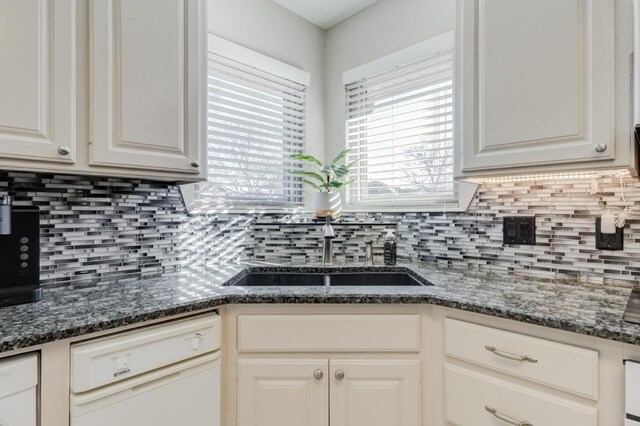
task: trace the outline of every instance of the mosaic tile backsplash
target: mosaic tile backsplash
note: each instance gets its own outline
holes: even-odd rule
[[[554,277],[571,278],[592,282],[621,285],[633,285],[640,278],[640,181],[627,175],[621,186],[619,175],[596,174],[591,177],[556,180],[529,180],[483,184],[479,189],[469,209],[463,213],[447,213],[361,214],[349,220],[397,223],[398,234],[398,255],[404,258],[460,266],[470,266],[486,270],[497,270]],[[318,261],[321,255],[317,245],[321,238],[321,225],[301,228],[284,224],[280,229],[258,224],[255,228],[254,258],[258,260],[275,261],[288,259]],[[595,249],[595,218],[609,210],[616,214],[625,205],[631,205],[632,217],[625,226],[624,251],[604,251]],[[537,239],[535,246],[506,246],[502,244],[502,217],[512,215],[536,215]],[[334,243],[338,261],[364,261],[364,245],[350,242],[355,252],[344,251],[338,238]],[[376,254],[380,254],[384,227],[357,228],[345,234],[362,240],[361,236],[369,231],[378,237]],[[336,229],[337,236],[341,238],[341,230]]]
[[[0,194],[9,194],[15,197],[14,205],[38,205],[41,213],[41,283],[46,284],[97,278],[133,275],[151,275],[178,270],[185,265],[196,266],[204,264],[207,259],[235,260],[251,255],[252,247],[250,236],[251,230],[246,218],[226,215],[187,216],[178,187],[162,183],[112,178],[82,177],[11,172],[0,174]]]
[[[485,184],[480,187],[469,210],[464,213],[447,213],[361,214],[345,217],[335,227],[338,238],[334,242],[337,262],[364,262],[364,234],[375,235],[376,261],[380,264],[384,232],[388,228],[397,229],[399,257],[455,265],[468,265],[482,269],[509,271],[554,277],[574,277],[584,281],[626,285],[634,284],[640,276],[640,181],[625,176],[623,191],[617,176],[598,175],[595,179],[541,180]],[[125,179],[4,172],[0,174],[0,194],[14,194],[17,204],[37,204],[41,210],[41,275],[43,285],[83,279],[132,275],[149,275],[224,261],[320,261],[322,223],[312,221],[311,216],[255,215],[215,213],[204,215],[187,215],[178,187],[162,183]],[[614,214],[623,203],[622,194],[634,212],[625,229],[624,251],[601,251],[595,249],[595,218],[610,209]],[[506,215],[536,215],[537,231],[537,246],[502,246],[502,217]],[[599,193],[592,194],[594,180]]]

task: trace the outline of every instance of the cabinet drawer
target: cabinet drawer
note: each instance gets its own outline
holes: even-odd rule
[[[445,365],[445,401],[447,421],[459,426],[495,426],[499,424],[516,424],[520,422],[537,426],[596,426],[598,418],[596,408],[571,401],[531,389],[452,365]]]
[[[493,369],[595,400],[598,395],[598,352],[506,331],[473,324],[452,319],[445,319],[445,351],[448,356]]]
[[[344,351],[358,352],[362,351],[371,352],[418,352],[420,348],[420,326],[419,315],[238,315],[238,351],[269,352],[331,352]]]

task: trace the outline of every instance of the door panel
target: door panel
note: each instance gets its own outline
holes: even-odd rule
[[[328,426],[329,409],[328,398],[327,360],[301,359],[243,359],[238,361],[238,426]],[[316,371],[322,372],[322,378],[313,377]]]
[[[205,146],[206,72],[206,33],[204,0],[95,0],[91,2],[92,54],[91,72],[92,78],[91,120],[92,128],[90,164],[97,165],[204,174],[205,165],[201,157]]]
[[[116,3],[119,7],[120,66],[119,73],[120,82],[122,138],[114,142],[121,147],[147,145],[152,149],[180,153],[184,145],[182,126],[184,119],[184,100],[185,95],[184,76],[186,55],[185,24],[185,5],[184,1],[127,0]],[[140,24],[147,21],[150,11],[153,11],[153,25],[144,26]]]
[[[0,0],[0,88],[0,156],[6,158],[63,162],[72,163],[75,159],[75,127],[76,123],[75,74],[75,2],[71,0]]]
[[[420,395],[420,360],[330,360],[331,377],[330,394],[330,426],[419,426],[421,422]],[[344,373],[343,379],[335,374]]]
[[[614,65],[613,2],[608,0],[466,0],[460,3],[458,14],[458,42],[456,87],[457,97],[457,145],[461,150],[459,172],[466,172],[539,165],[615,159],[614,130]],[[595,147],[603,142],[608,147],[600,153]]]

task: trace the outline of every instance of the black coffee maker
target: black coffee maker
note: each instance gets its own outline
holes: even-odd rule
[[[40,218],[38,206],[13,206],[11,196],[0,196],[0,306],[13,305],[41,300],[42,291],[40,287],[40,255],[39,238]]]

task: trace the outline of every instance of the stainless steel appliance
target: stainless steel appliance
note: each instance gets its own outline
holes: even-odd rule
[[[40,286],[39,236],[40,220],[38,206],[13,206],[9,196],[0,196],[0,306],[24,303],[40,300],[42,292]]]
[[[634,288],[628,300],[627,305],[625,311],[623,315],[623,320],[628,322],[640,324],[640,288]]]

